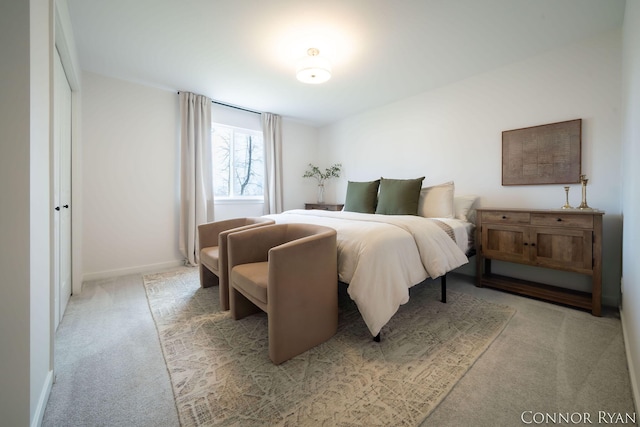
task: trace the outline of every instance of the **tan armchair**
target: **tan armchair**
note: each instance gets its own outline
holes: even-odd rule
[[[228,236],[230,303],[232,318],[238,320],[261,310],[267,313],[268,321],[269,356],[274,364],[279,364],[329,339],[336,333],[338,324],[337,259],[336,230],[328,227],[308,224],[276,224],[235,233]]]
[[[198,226],[200,257],[200,283],[202,288],[219,285],[220,306],[221,310],[229,310],[229,293],[227,261],[227,237],[229,233],[267,225],[274,224],[274,221],[266,218],[254,217],[256,218],[238,218],[213,222],[204,224]]]

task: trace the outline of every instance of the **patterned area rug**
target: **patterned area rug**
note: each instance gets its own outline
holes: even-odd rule
[[[228,312],[218,312],[218,287],[203,289],[199,287],[198,269],[185,268],[175,271],[144,276],[145,287],[170,375],[182,427],[204,426],[416,426],[422,422],[501,332],[515,312],[512,308],[487,302],[462,293],[448,291],[447,305],[440,303],[439,281],[425,283],[411,289],[411,298],[382,330],[382,342],[374,343],[355,305],[341,288],[339,326],[338,333],[327,342],[278,366],[273,365],[268,357],[267,316],[261,313],[235,322]]]

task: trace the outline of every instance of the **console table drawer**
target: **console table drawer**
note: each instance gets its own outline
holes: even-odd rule
[[[531,213],[531,225],[537,226],[556,227],[567,227],[591,229],[593,228],[593,215],[581,215],[577,214],[573,215],[569,214],[541,214]]]
[[[482,215],[483,222],[488,223],[511,224],[530,224],[530,213],[528,212],[497,211],[485,211]]]

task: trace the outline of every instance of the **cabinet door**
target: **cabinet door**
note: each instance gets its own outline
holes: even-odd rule
[[[481,233],[482,237],[482,248],[483,256],[487,258],[513,262],[528,263],[530,258],[530,253],[528,245],[528,227],[508,225],[490,224],[483,224]]]
[[[592,246],[593,238],[592,230],[569,229],[557,228],[544,228],[536,227],[531,229],[530,244],[533,260],[536,265],[588,274],[592,272],[593,268]]]

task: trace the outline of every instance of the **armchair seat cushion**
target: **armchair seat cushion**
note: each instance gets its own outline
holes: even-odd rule
[[[219,246],[203,248],[200,253],[200,262],[213,272],[217,273],[219,270]]]
[[[257,262],[253,263],[243,264],[233,267],[231,273],[231,281],[236,289],[251,299],[257,300],[266,306],[267,302],[267,290],[269,270],[268,268],[269,262]]]

